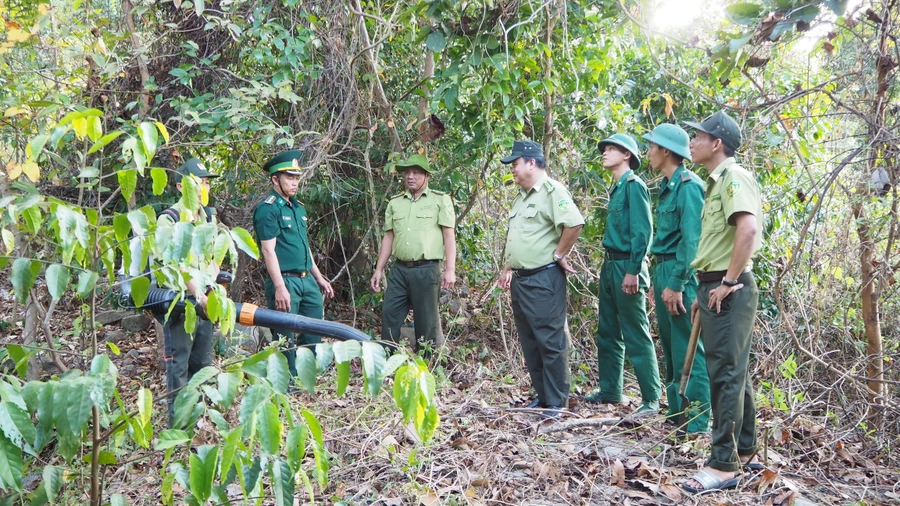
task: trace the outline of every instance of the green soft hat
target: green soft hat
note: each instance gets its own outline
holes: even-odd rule
[[[402,174],[406,168],[417,167],[423,170],[430,175],[433,174],[428,161],[425,156],[418,154],[413,154],[406,159],[396,163],[395,170],[397,173]]]
[[[689,126],[695,129],[702,131],[722,140],[725,145],[735,151],[741,146],[742,138],[740,128],[736,121],[723,111],[719,111],[705,118],[701,123],[691,122],[684,122]]]
[[[690,141],[690,137],[686,131],[674,124],[665,123],[657,126],[653,131],[643,136],[644,139],[676,154],[687,160],[691,160],[691,156],[689,147]]]
[[[184,175],[192,175],[201,178],[216,178],[220,175],[210,173],[198,158],[191,158],[182,164],[173,175],[172,179],[175,183],[180,182]]]
[[[542,145],[536,142],[528,140],[516,140],[513,145],[511,154],[505,158],[501,159],[501,163],[506,164],[512,163],[519,158],[525,157],[530,158],[543,158],[544,154]]]
[[[284,173],[298,176],[302,174],[302,169],[299,162],[303,159],[303,152],[300,150],[289,150],[278,154],[269,159],[263,167],[264,172],[271,176],[277,173]]]
[[[630,152],[632,156],[630,160],[630,169],[635,170],[640,166],[641,162],[637,144],[635,140],[629,135],[622,133],[616,133],[598,143],[598,147],[602,153],[604,150],[606,145],[615,145],[623,148]]]

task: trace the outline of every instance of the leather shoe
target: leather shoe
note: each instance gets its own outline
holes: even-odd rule
[[[526,405],[523,407],[530,409],[536,408],[543,407],[541,402],[539,398],[535,397]]]

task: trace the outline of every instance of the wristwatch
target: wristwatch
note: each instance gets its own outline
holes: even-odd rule
[[[566,257],[563,255],[558,255],[554,250],[553,257],[554,262],[558,262],[564,258]]]
[[[736,280],[737,281],[729,281],[723,278],[721,284],[726,286],[729,287],[733,287],[738,285],[740,283]]]

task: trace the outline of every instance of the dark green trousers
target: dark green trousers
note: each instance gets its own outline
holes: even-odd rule
[[[700,284],[697,297],[702,327],[701,336],[705,349],[710,388],[713,418],[711,455],[707,462],[707,466],[724,471],[738,471],[740,467],[738,456],[753,454],[756,450],[756,414],[754,393],[749,372],[749,361],[751,346],[751,336],[758,304],[759,293],[752,273],[744,273],[737,280],[745,286],[727,297],[722,303],[720,312],[707,308],[710,290],[720,286],[720,282]]]
[[[213,326],[212,322],[198,318],[193,337],[185,331],[183,314],[172,314],[167,322],[161,317],[156,318],[163,324],[164,334],[164,345],[166,372],[167,392],[171,392],[180,388],[187,384],[193,375],[205,367],[212,364]],[[169,427],[173,429],[174,415],[174,402],[177,395],[171,395],[167,398],[169,417]]]
[[[650,336],[648,319],[646,311],[646,292],[649,286],[649,274],[645,263],[639,275],[639,289],[636,294],[626,295],[621,288],[627,260],[616,260],[606,259],[600,272],[599,293],[598,328],[595,340],[598,351],[598,371],[601,400],[605,402],[622,402],[624,360],[626,353],[633,366],[640,388],[643,401],[657,401],[661,394],[660,378],[655,349]]]
[[[568,342],[565,332],[567,297],[567,283],[564,271],[558,267],[553,267],[525,277],[520,277],[514,274],[511,283],[511,299],[514,318],[520,343],[533,386],[542,405],[546,406],[567,407],[570,388],[568,360]]]
[[[439,310],[439,301],[441,278],[440,263],[428,264],[410,268],[398,262],[393,264],[388,277],[382,312],[382,339],[396,342],[400,341],[400,330],[411,308],[414,312],[414,318],[416,342],[409,343],[414,351],[418,349],[419,342],[429,343],[433,348],[443,343]]]
[[[682,292],[682,299],[686,312],[675,317],[668,312],[662,296],[677,260],[671,259],[654,264],[653,278],[654,294],[660,341],[664,352],[665,374],[665,385],[669,407],[667,417],[675,417],[685,409],[678,393],[691,330],[690,309],[697,292],[698,281],[692,277]],[[703,343],[698,341],[696,354],[685,394],[691,404],[691,409],[688,413],[688,433],[709,432],[710,408],[710,389]]]
[[[303,278],[295,276],[284,275],[283,279],[291,297],[290,313],[318,319],[322,319],[324,315],[323,295],[311,274]],[[277,331],[273,329],[273,337],[277,339],[284,338],[289,349],[282,351],[288,362],[289,369],[292,376],[297,376],[296,363],[296,352],[294,348],[298,346],[313,345],[321,342],[321,336],[309,334],[294,335],[296,333]],[[276,309],[275,300],[275,289],[271,279],[267,277],[265,283],[265,291],[268,309]]]

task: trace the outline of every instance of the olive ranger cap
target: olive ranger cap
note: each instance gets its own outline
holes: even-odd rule
[[[289,175],[294,175],[298,176],[302,174],[302,170],[300,163],[304,153],[300,150],[289,150],[278,154],[269,159],[263,167],[264,172],[271,176],[277,173],[285,173]]]
[[[691,160],[689,145],[690,143],[690,137],[686,131],[674,124],[665,123],[658,126],[648,134],[643,135],[643,139],[648,141],[672,152],[687,160]]]
[[[402,161],[396,163],[395,167],[395,171],[402,174],[406,168],[417,167],[429,174],[429,175],[433,173],[426,157],[419,154],[415,154]]]
[[[607,145],[614,145],[625,149],[632,154],[629,164],[631,169],[635,170],[640,166],[641,162],[637,144],[635,140],[629,135],[622,133],[616,133],[598,143],[598,147],[601,152],[602,153]]]
[[[541,144],[528,140],[516,140],[513,145],[511,154],[505,158],[501,159],[501,163],[506,164],[512,163],[519,158],[525,157],[532,158],[544,158],[544,153]]]
[[[191,158],[182,164],[174,174],[172,178],[175,183],[180,182],[184,175],[192,175],[199,178],[216,178],[220,175],[210,173],[198,158]]]
[[[719,111],[705,118],[701,123],[691,122],[684,123],[693,128],[709,134],[723,141],[724,144],[735,151],[740,147],[742,138],[740,129],[736,121],[729,116],[723,111]]]

